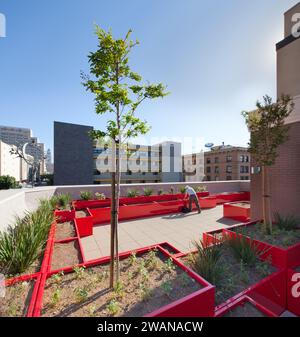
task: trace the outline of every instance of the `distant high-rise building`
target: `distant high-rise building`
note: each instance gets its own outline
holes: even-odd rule
[[[53,174],[54,170],[54,165],[52,161],[52,154],[50,149],[48,149],[46,153],[45,159],[46,171],[49,174]]]
[[[37,146],[32,146],[28,147],[28,155],[35,156],[37,151],[40,153],[44,154],[44,144],[39,142],[38,141],[37,137],[34,137],[31,129],[27,128],[14,127],[8,126],[0,126],[0,140],[7,144],[18,146],[22,144],[29,143],[33,143]],[[46,160],[42,159],[40,167],[40,174],[45,173],[45,161]]]

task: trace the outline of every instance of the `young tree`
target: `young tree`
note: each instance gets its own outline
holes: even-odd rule
[[[280,99],[275,103],[272,102],[272,98],[267,95],[263,97],[263,102],[257,102],[256,104],[257,110],[249,112],[245,111],[241,114],[244,116],[246,124],[251,134],[249,146],[249,151],[255,164],[261,168],[262,180],[262,204],[264,225],[267,232],[272,234],[272,225],[271,198],[269,187],[269,169],[275,162],[278,155],[277,151],[279,146],[288,140],[288,133],[289,127],[285,124],[285,120],[290,114],[294,108],[294,104],[290,96],[286,95],[282,95]]]
[[[114,262],[116,259],[116,281],[119,277],[118,240],[118,219],[120,188],[120,180],[121,174],[120,169],[121,159],[120,152],[122,145],[126,143],[129,139],[148,132],[150,128],[146,121],[143,121],[135,115],[142,102],[148,99],[163,97],[167,95],[165,86],[161,83],[157,84],[143,84],[141,76],[135,72],[132,71],[129,65],[129,55],[132,50],[139,42],[130,40],[131,30],[129,30],[124,39],[114,39],[111,31],[107,32],[96,25],[96,33],[98,40],[98,47],[96,51],[90,53],[88,57],[90,68],[90,75],[86,75],[82,73],[83,84],[87,90],[95,95],[95,110],[97,114],[101,116],[107,113],[112,117],[107,122],[105,131],[96,130],[91,133],[94,140],[104,137],[110,137],[112,144],[111,192],[111,240],[110,253],[111,257],[110,262],[110,286],[113,287],[114,283]]]

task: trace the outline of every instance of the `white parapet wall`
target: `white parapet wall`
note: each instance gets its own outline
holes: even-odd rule
[[[70,193],[73,199],[80,199],[80,191],[87,191],[103,193],[109,198],[111,194],[111,187],[108,185],[86,185],[64,186],[54,186],[46,187],[28,188],[13,190],[4,190],[0,191],[0,231],[4,230],[10,224],[14,223],[15,216],[22,217],[26,211],[32,211],[37,208],[41,199],[49,198],[56,194],[63,194]],[[138,190],[140,194],[143,194],[143,188],[152,188],[154,194],[161,190],[168,193],[173,188],[175,193],[179,191],[180,187],[184,187],[188,184],[193,187],[202,186],[206,186],[206,189],[212,194],[224,192],[250,191],[250,181],[215,181],[211,182],[198,182],[164,183],[142,184],[121,184],[121,196],[126,196],[128,191],[133,189]]]

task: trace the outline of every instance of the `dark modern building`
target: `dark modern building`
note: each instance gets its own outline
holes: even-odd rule
[[[54,185],[80,185],[93,184],[93,143],[88,133],[93,129],[93,127],[59,122],[54,122]]]
[[[111,165],[112,151],[110,145],[99,141],[91,141],[88,132],[94,129],[89,126],[76,125],[67,123],[54,122],[54,185],[61,185],[109,184],[111,180]],[[182,181],[182,170],[181,143],[166,141],[156,145],[148,146],[132,144],[127,144],[126,149],[121,149],[121,183],[148,183],[171,182],[178,182]]]

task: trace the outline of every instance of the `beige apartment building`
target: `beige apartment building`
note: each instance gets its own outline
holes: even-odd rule
[[[289,140],[279,147],[279,155],[274,166],[270,167],[270,190],[272,209],[273,212],[278,212],[284,215],[288,215],[292,214],[300,217],[300,133],[300,38],[293,35],[293,27],[295,27],[295,17],[300,15],[300,2],[284,14],[284,39],[276,45],[277,55],[277,94],[279,98],[283,94],[288,94],[292,96],[295,104],[294,111],[286,121],[289,126]],[[251,215],[252,219],[258,219],[262,218],[261,200],[261,174],[251,174]]]
[[[198,182],[203,180],[204,178],[204,152],[200,152],[198,153],[186,154],[182,156],[182,163],[183,181],[190,182]]]
[[[250,180],[250,154],[247,148],[243,147],[238,147],[227,145],[221,144],[223,145],[211,147],[210,151],[204,152],[204,175],[205,173],[204,181],[214,181],[237,180]]]

